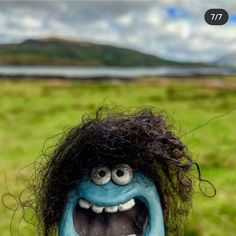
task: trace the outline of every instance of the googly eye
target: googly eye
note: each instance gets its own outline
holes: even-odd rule
[[[104,167],[100,167],[92,169],[91,174],[91,178],[94,183],[100,185],[104,185],[110,181],[111,177],[111,173],[109,169],[110,168]]]
[[[133,175],[133,172],[130,166],[125,164],[121,164],[123,165],[119,165],[112,170],[112,179],[116,184],[121,185],[125,185],[129,183],[132,179]]]

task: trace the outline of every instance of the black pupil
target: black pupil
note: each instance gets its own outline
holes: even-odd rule
[[[118,177],[122,177],[124,174],[124,172],[123,171],[119,169],[119,171],[118,169],[116,173]]]
[[[102,178],[106,176],[106,171],[104,170],[100,170],[99,172],[99,176],[102,177]]]

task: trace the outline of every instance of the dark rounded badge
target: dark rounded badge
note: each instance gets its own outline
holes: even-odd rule
[[[210,9],[208,10],[207,10],[204,17],[206,22],[211,25],[223,25],[228,22],[229,16],[226,10],[222,9]]]

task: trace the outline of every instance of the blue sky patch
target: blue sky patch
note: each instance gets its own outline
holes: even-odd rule
[[[229,22],[234,23],[236,24],[236,14],[232,15],[230,15],[229,18]]]
[[[167,15],[171,18],[179,18],[186,17],[187,15],[187,13],[185,9],[180,7],[170,7],[166,8]]]

